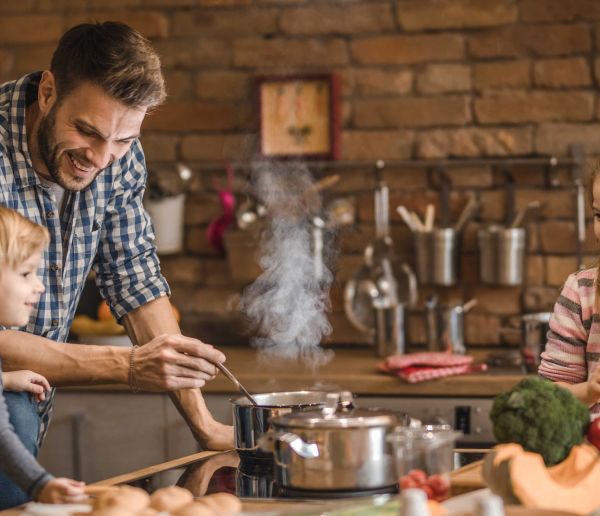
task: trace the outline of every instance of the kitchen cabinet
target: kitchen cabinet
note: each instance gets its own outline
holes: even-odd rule
[[[51,426],[39,454],[40,462],[55,475],[81,479],[87,482],[93,482],[137,469],[197,452],[197,445],[186,424],[179,415],[166,394],[142,393],[131,393],[127,391],[105,391],[84,390],[78,391],[62,390],[57,393]]]

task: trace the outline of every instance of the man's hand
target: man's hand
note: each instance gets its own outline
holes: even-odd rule
[[[84,501],[88,498],[84,491],[84,483],[65,478],[54,478],[48,482],[42,489],[37,497],[37,501],[44,503],[76,503]]]
[[[133,375],[135,386],[143,390],[152,391],[172,391],[190,388],[202,388],[207,381],[214,379],[218,371],[214,363],[221,363],[225,361],[225,356],[212,346],[195,339],[178,334],[170,335],[165,334],[158,336],[137,349],[134,356]]]
[[[2,378],[5,390],[9,391],[24,392],[29,392],[33,394],[39,402],[45,400],[45,392],[50,390],[50,385],[47,379],[43,376],[37,373],[27,370],[18,370],[20,371],[4,372],[2,374]]]
[[[226,425],[211,418],[205,417],[203,421],[199,421],[197,427],[195,434],[199,443],[204,450],[222,451],[234,449],[234,433],[233,426]]]

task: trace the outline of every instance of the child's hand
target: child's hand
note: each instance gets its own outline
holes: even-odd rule
[[[65,478],[54,478],[47,483],[42,489],[39,494],[36,501],[44,503],[76,503],[84,501],[88,498],[84,491],[85,483]]]
[[[587,384],[587,399],[591,403],[597,403],[600,399],[600,367],[597,367],[592,374],[588,379]]]
[[[5,390],[9,391],[24,392],[29,392],[35,395],[36,399],[42,402],[45,398],[45,392],[50,390],[50,385],[47,379],[43,376],[37,373],[27,370],[18,370],[20,371],[4,372],[2,373],[2,377]]]

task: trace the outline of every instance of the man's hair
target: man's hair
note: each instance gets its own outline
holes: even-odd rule
[[[53,55],[51,63],[51,71],[55,78],[58,100],[62,99],[83,82],[88,81],[101,87],[107,94],[131,108],[145,108],[150,109],[161,104],[166,96],[164,81],[161,71],[159,57],[148,40],[135,30],[122,23],[109,21],[101,23],[76,25],[63,34]]]
[[[0,276],[4,268],[15,269],[37,251],[43,248],[49,242],[49,237],[47,229],[33,222],[12,209],[0,206]]]

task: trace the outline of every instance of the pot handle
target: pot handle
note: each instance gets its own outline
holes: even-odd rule
[[[259,445],[262,450],[266,452],[275,452],[275,442],[282,442],[288,445],[291,450],[304,459],[318,458],[320,454],[318,446],[316,443],[308,443],[302,440],[302,438],[291,432],[274,432],[270,431],[259,438]]]
[[[299,456],[305,459],[318,458],[319,456],[319,449],[317,443],[308,443],[304,441],[297,435],[290,432],[287,432],[279,436],[279,441],[284,442]]]

